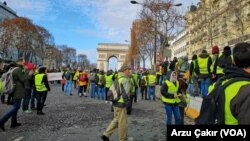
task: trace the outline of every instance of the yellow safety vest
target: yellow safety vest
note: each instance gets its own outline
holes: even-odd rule
[[[148,75],[148,85],[155,85],[156,81],[156,76],[154,75],[150,75],[152,74]]]
[[[225,117],[224,121],[225,119],[224,123],[227,125],[238,125],[238,121],[233,115],[231,111],[231,103],[232,99],[236,96],[242,86],[249,84],[250,84],[250,82],[248,81],[239,81],[234,83],[233,83],[229,86],[225,88],[225,99],[224,108],[225,114],[224,119]],[[209,94],[214,88],[215,84],[214,84],[209,87]],[[223,82],[222,85],[226,82],[229,80],[227,80]]]
[[[198,62],[200,73],[201,74],[209,74],[208,69],[208,61],[209,57],[205,58],[198,57]]]
[[[107,88],[110,88],[113,83],[113,78],[112,80],[113,76],[111,73],[111,75],[107,76],[109,75],[105,75],[106,85]]]
[[[179,83],[180,82],[176,81],[176,85],[172,82],[168,80],[165,81],[165,82],[168,87],[168,94],[173,94],[173,95],[177,94],[179,87]],[[177,97],[178,98],[167,98],[163,96],[161,97],[162,101],[163,102],[172,104],[179,103],[180,103],[181,100]]]
[[[39,74],[35,75],[35,86],[37,91],[40,92],[47,91],[47,89],[44,83],[44,81],[42,84],[42,80],[45,74]]]

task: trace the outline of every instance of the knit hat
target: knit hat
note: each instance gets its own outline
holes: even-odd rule
[[[212,54],[219,54],[219,47],[216,45],[212,47]]]
[[[31,63],[28,63],[26,66],[28,70],[31,70],[35,68],[35,65]]]

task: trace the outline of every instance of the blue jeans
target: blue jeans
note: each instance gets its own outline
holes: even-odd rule
[[[172,119],[172,112],[174,115],[175,121],[175,125],[180,125],[180,120],[181,120],[179,107],[178,105],[164,104],[166,112],[167,117],[166,118],[166,123],[167,125],[171,125]]]
[[[36,88],[34,87],[32,91],[31,100],[31,108],[35,108],[35,104],[36,94]]]
[[[16,124],[17,122],[17,113],[20,108],[21,103],[22,99],[13,99],[13,105],[12,105],[13,107],[7,112],[5,114],[0,120],[0,123],[3,124],[11,117],[12,117],[11,122],[11,124]]]
[[[64,94],[66,95],[68,89],[71,95],[72,93],[72,80],[66,80],[66,82],[64,86]]]
[[[207,96],[208,92],[208,88],[211,82],[210,78],[202,78],[201,81],[201,93],[203,97],[206,96]]]
[[[151,95],[153,95],[153,100],[155,100],[155,86],[148,86],[148,99],[151,100]]]
[[[95,98],[96,84],[92,82],[91,81],[90,94],[91,98]]]
[[[104,100],[104,96],[105,90],[104,88],[106,87],[102,87],[98,86],[98,97],[99,101],[100,99]]]

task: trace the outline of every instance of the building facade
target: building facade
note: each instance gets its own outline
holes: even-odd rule
[[[174,59],[172,58],[176,57],[178,58],[187,56],[187,45],[186,47],[187,39],[186,41],[187,35],[185,30],[181,30],[183,31],[179,32],[171,42],[170,49],[171,47],[171,53],[172,51],[171,58]]]
[[[197,6],[192,5],[189,12],[187,12],[186,17],[187,45],[187,54],[190,58],[194,54],[198,54],[204,49],[211,53],[211,47],[215,45],[219,45],[220,51],[225,46],[229,46],[233,47],[237,43],[243,41],[250,42],[250,0],[200,0],[199,5]]]
[[[17,15],[15,11],[8,7],[6,2],[0,2],[0,22],[1,22],[5,19],[9,19],[17,17]]]

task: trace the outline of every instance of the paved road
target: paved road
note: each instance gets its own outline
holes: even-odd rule
[[[76,90],[74,90],[73,96],[64,95],[61,91],[61,86],[57,85],[52,85],[52,91],[48,95],[44,112],[47,114],[43,116],[38,116],[35,111],[31,114],[27,114],[20,110],[19,109],[18,121],[23,125],[15,129],[10,129],[10,120],[5,124],[6,132],[0,131],[0,140],[3,141],[64,141],[99,141],[102,133],[108,125],[113,117],[113,114],[110,110],[110,105],[98,100],[84,97],[79,98],[76,94]],[[128,118],[128,130],[129,139],[136,141],[166,141],[165,116],[165,112],[162,104],[158,99],[156,102],[150,101],[144,101],[139,98],[139,102],[134,105],[134,109],[132,113]],[[10,107],[5,104],[0,104],[0,116]],[[111,136],[111,141],[117,141],[117,131]],[[186,124],[192,124],[192,120],[186,118]]]

